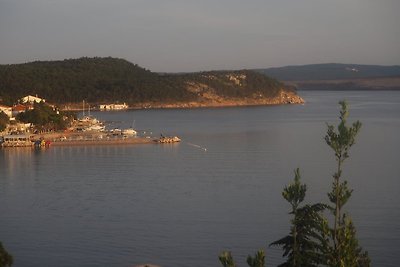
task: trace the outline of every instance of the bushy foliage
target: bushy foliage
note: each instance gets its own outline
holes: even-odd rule
[[[351,196],[353,190],[348,187],[347,181],[342,181],[342,166],[344,162],[349,156],[349,150],[355,143],[355,139],[361,127],[361,123],[357,121],[350,126],[346,123],[349,113],[346,101],[339,102],[341,107],[340,114],[340,122],[336,128],[332,125],[328,125],[328,129],[324,140],[333,151],[337,164],[337,169],[333,176],[332,190],[328,194],[329,201],[331,202],[329,209],[334,217],[333,227],[330,227],[325,230],[325,234],[327,237],[326,248],[328,252],[327,265],[334,267],[357,266],[369,266],[370,260],[367,253],[362,251],[362,249],[358,244],[355,227],[347,214],[343,212],[343,206],[347,203]]]
[[[234,262],[233,258],[231,254],[231,252],[227,251],[223,251],[219,256],[219,260],[223,267],[234,267],[237,265]]]
[[[9,122],[9,117],[2,111],[0,111],[0,132],[5,130],[7,125]]]
[[[265,252],[262,250],[260,250],[255,253],[254,257],[253,257],[249,255],[247,258],[247,264],[251,267],[265,267]]]
[[[71,119],[71,115],[66,115],[68,114],[62,112],[58,112],[51,107],[46,104],[42,102],[40,103],[34,103],[34,108],[18,114],[16,118],[21,122],[30,123],[34,124],[38,130],[61,130],[65,129],[68,125],[69,120]]]
[[[323,230],[324,220],[321,212],[326,209],[326,205],[320,203],[309,205],[299,206],[304,200],[307,188],[305,184],[301,184],[300,180],[301,178],[299,169],[295,169],[295,175],[294,182],[283,189],[282,195],[289,203],[292,209],[289,214],[293,216],[291,223],[290,234],[270,244],[274,246],[280,246],[284,249],[283,257],[287,257],[287,260],[278,266],[311,266],[309,267],[316,266],[323,262],[323,246],[321,241],[324,239],[323,234]]]
[[[0,267],[8,267],[12,266],[13,262],[13,258],[12,255],[7,252],[3,246],[1,242],[0,243]]]

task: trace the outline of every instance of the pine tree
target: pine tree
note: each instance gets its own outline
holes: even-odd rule
[[[0,243],[0,267],[8,267],[12,266],[13,262],[13,258],[12,255],[7,252],[3,246],[1,242]]]
[[[369,266],[370,261],[367,253],[363,253],[361,248],[358,244],[355,228],[351,220],[343,211],[343,206],[347,203],[351,196],[353,190],[349,188],[346,181],[342,181],[342,166],[344,162],[349,156],[349,149],[355,144],[355,138],[361,128],[361,124],[358,120],[350,126],[347,125],[348,110],[346,101],[338,102],[341,106],[340,117],[340,122],[336,131],[334,125],[328,125],[327,135],[325,137],[326,143],[331,147],[334,152],[335,158],[337,162],[337,170],[333,175],[332,191],[328,193],[328,197],[331,204],[330,209],[334,217],[333,228],[325,227],[325,234],[328,238],[328,242],[325,242],[326,256],[326,262],[328,266],[340,267],[363,266]]]
[[[295,169],[295,173],[294,182],[283,189],[282,195],[291,205],[291,211],[289,214],[293,215],[291,222],[290,234],[286,236],[270,244],[271,245],[280,246],[284,249],[283,257],[287,257],[287,261],[278,266],[316,266],[322,262],[323,257],[321,253],[322,249],[321,243],[323,238],[321,233],[322,233],[323,218],[321,212],[327,207],[324,205],[319,203],[311,205],[298,206],[304,201],[307,188],[305,184],[301,184],[300,180],[301,178],[299,169]]]
[[[333,125],[329,125],[325,139],[326,143],[333,149],[337,163],[337,170],[333,175],[332,191],[327,194],[331,204],[327,205],[319,203],[311,205],[299,205],[304,201],[307,189],[306,185],[301,183],[300,169],[295,170],[294,182],[284,188],[282,195],[291,205],[290,215],[292,215],[290,233],[286,236],[270,244],[270,246],[280,246],[284,249],[283,257],[287,257],[286,261],[278,266],[283,267],[308,267],[319,266],[342,267],[370,267],[370,260],[367,252],[362,251],[356,236],[356,230],[349,216],[343,211],[343,207],[349,200],[353,191],[342,178],[342,165],[349,156],[349,149],[355,144],[355,138],[361,128],[361,124],[358,120],[351,125],[347,126],[348,111],[346,101],[341,101],[340,122],[336,130]],[[258,251],[254,257],[248,256],[247,263],[252,267],[265,266],[265,256],[263,251]],[[220,261],[224,267],[236,267],[230,252],[222,252],[219,257]],[[328,219],[324,217],[322,213],[326,209],[330,210],[334,218],[332,227],[328,224]]]
[[[257,251],[254,257],[251,257],[250,254],[247,258],[247,262],[250,267],[265,267],[265,252],[262,250],[258,250],[260,251]]]
[[[223,251],[219,256],[219,260],[224,267],[234,267],[236,266],[234,262],[233,258],[230,251]]]

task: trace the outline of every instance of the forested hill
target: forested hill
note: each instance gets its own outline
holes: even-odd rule
[[[143,103],[201,103],[206,106],[210,103],[222,103],[227,100],[234,101],[241,99],[261,100],[265,102],[269,99],[274,99],[275,103],[279,103],[279,97],[284,102],[294,102],[287,98],[287,94],[296,96],[293,90],[286,87],[278,81],[256,72],[247,70],[239,71],[222,71],[181,74],[157,74],[122,59],[110,58],[81,58],[58,61],[44,61],[11,65],[0,65],[0,97],[4,104],[10,105],[25,95],[37,95],[55,104],[76,103],[86,100],[92,103],[119,102],[126,102],[132,105]],[[285,96],[282,99],[282,92]]]

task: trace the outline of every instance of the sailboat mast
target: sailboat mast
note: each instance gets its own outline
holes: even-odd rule
[[[83,118],[85,116],[85,112],[84,99],[83,102]]]

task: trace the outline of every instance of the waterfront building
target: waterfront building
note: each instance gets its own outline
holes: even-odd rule
[[[35,96],[30,95],[26,96],[20,99],[20,102],[23,103],[29,103],[33,104],[34,102],[38,103],[43,102],[47,101],[46,100],[42,98],[39,98],[36,94],[36,96]]]
[[[113,103],[111,104],[101,104],[99,105],[99,109],[104,111],[107,110],[121,110],[129,108],[127,107],[129,106],[125,103],[121,104],[117,104]]]
[[[12,107],[12,116],[14,116],[14,117],[19,114],[19,113],[24,112],[28,109],[31,109],[31,107],[26,105],[18,104],[17,104]]]
[[[0,106],[0,111],[4,112],[7,116],[11,118],[12,116],[12,107],[1,105]]]

